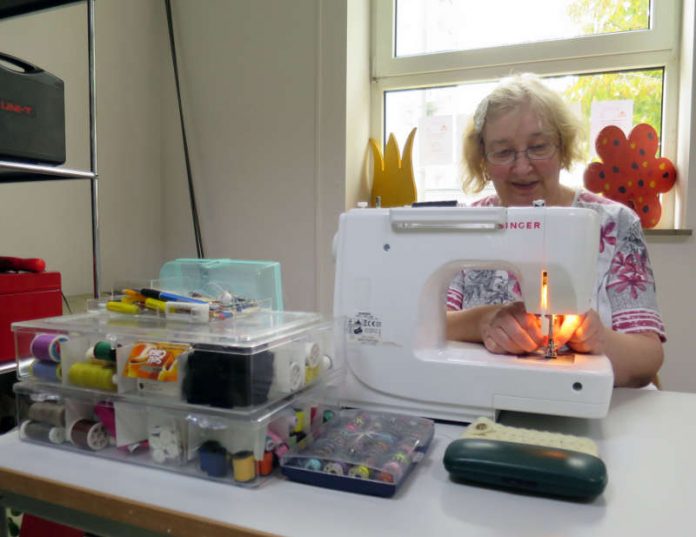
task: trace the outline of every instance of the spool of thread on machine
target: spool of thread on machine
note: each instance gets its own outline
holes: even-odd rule
[[[233,455],[232,459],[233,473],[235,481],[246,483],[255,479],[256,475],[256,462],[252,451],[239,451]]]
[[[65,441],[65,429],[62,427],[56,427],[49,424],[33,421],[24,421],[20,428],[20,435],[25,438],[46,443],[60,444]]]
[[[28,412],[28,417],[30,420],[44,423],[63,428],[65,425],[65,408],[62,404],[43,402],[36,402],[29,407]]]
[[[58,363],[61,359],[61,355],[60,342],[66,342],[70,339],[62,334],[50,334],[46,333],[35,336],[30,345],[30,350],[33,356],[39,360]]]

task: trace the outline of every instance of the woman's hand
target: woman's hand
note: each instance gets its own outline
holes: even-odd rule
[[[490,352],[500,354],[523,354],[535,351],[543,342],[543,338],[538,318],[531,314],[527,313],[522,302],[516,302],[490,310],[480,319],[479,330],[482,342]]]
[[[606,338],[606,329],[596,311],[592,309],[583,315],[568,315],[564,316],[560,328],[556,333],[555,341],[558,348],[566,344],[572,350],[579,353],[598,354],[605,354]]]

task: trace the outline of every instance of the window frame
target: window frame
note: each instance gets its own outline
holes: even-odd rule
[[[680,60],[682,0],[651,0],[651,29],[583,37],[460,51],[432,53],[412,56],[395,57],[395,0],[372,0],[371,63],[372,85],[370,135],[384,144],[385,94],[389,91],[413,89],[497,80],[513,72],[533,72],[542,77],[594,73],[632,69],[664,68],[664,74],[661,155],[677,163]],[[663,195],[663,216],[658,227],[663,228],[682,227],[685,211],[674,209],[685,205],[676,199],[677,188]]]

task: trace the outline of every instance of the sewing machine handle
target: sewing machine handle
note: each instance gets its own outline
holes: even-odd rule
[[[414,208],[390,208],[390,221],[394,228],[404,230],[417,229],[470,230],[481,230],[502,229],[507,219],[507,209],[503,207],[444,207],[430,208],[426,207]]]

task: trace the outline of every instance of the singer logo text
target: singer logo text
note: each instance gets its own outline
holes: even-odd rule
[[[539,221],[520,221],[516,222],[512,221],[513,222],[507,222],[498,226],[502,229],[519,230],[540,230],[542,227],[542,223]]]

